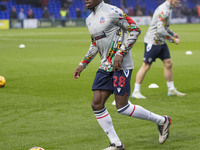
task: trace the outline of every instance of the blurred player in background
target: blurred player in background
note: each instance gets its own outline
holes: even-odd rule
[[[166,40],[172,43],[179,44],[180,40],[179,35],[175,33],[171,30],[169,29],[170,21],[171,16],[173,7],[177,7],[180,2],[180,0],[166,0],[166,2],[165,2],[158,7],[155,11],[149,28],[146,34],[144,39],[145,45],[145,50],[144,55],[143,64],[137,73],[136,78],[136,80],[134,90],[132,94],[132,98],[146,99],[144,98],[147,98],[140,93],[140,88],[145,75],[150,68],[152,63],[154,62],[156,58],[160,58],[163,61],[164,65],[164,76],[167,82],[168,90],[168,96],[184,96],[187,94],[177,91],[174,86],[173,77],[172,66],[172,62],[167,44],[165,43],[165,39]]]
[[[92,11],[86,20],[86,24],[91,35],[92,41],[89,49],[86,55],[77,68],[74,72],[73,77],[75,79],[79,78],[81,73],[86,66],[90,63],[97,53],[99,53],[101,60],[101,65],[99,69],[96,74],[92,88],[94,94],[92,104],[92,108],[97,120],[99,124],[107,135],[111,143],[109,147],[104,150],[124,150],[124,146],[120,140],[113,126],[111,117],[106,108],[105,103],[111,94],[114,92],[116,105],[118,113],[124,115],[146,120],[152,121],[158,125],[159,133],[159,141],[161,144],[165,142],[168,137],[169,133],[169,127],[171,123],[171,118],[168,116],[161,116],[153,113],[147,110],[140,106],[128,103],[128,99],[130,95],[130,82],[133,65],[132,55],[131,50],[141,32],[139,28],[132,19],[125,14],[122,10],[114,6],[105,3],[101,0],[85,0],[86,7]],[[129,36],[127,33],[128,30]]]

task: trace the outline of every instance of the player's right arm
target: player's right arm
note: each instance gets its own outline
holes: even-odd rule
[[[74,80],[75,80],[80,77],[80,75],[83,70],[83,66],[79,65],[74,72],[73,75]]]
[[[92,37],[92,41],[90,47],[88,51],[81,62],[80,63],[79,65],[74,72],[73,76],[74,80],[80,77],[80,75],[84,68],[85,69],[88,65],[94,58],[98,52],[98,49],[97,49],[95,41],[94,41]]]
[[[113,70],[117,70],[119,71],[121,69],[123,57],[129,52],[127,51],[131,51],[132,48],[136,42],[141,32],[140,28],[136,24],[132,19],[123,12],[124,11],[116,7],[112,9],[111,13],[111,17],[113,21],[114,24],[118,26],[122,29],[129,32],[129,34],[124,40],[120,47],[116,53],[115,58],[113,64]]]

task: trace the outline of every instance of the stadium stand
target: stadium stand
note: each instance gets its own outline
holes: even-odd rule
[[[0,3],[0,19],[9,19],[10,11],[12,8],[13,5],[16,9],[17,13],[19,13],[21,7],[22,8],[23,8],[26,15],[29,9],[32,8],[36,18],[41,19],[42,17],[43,11],[44,11],[42,7],[35,7],[34,5],[28,4],[19,4],[15,1],[17,0],[1,0]],[[144,15],[148,15],[150,11],[154,11],[160,2],[163,2],[163,0],[158,0],[153,2],[149,0],[126,0],[126,6],[129,7],[133,7],[133,10],[137,4],[138,5],[141,7],[145,8],[145,12]],[[86,18],[87,17],[87,13],[84,13],[85,9],[84,8],[84,1],[82,0],[73,0],[73,1],[69,8],[69,14],[70,18],[76,18],[76,8],[78,8],[81,10],[82,14],[82,18]],[[48,7],[47,5],[50,14],[54,14],[55,19],[59,19],[59,12],[61,8],[61,0],[48,0]],[[184,5],[186,6],[190,9],[194,8],[196,6],[195,1],[196,0],[183,0]],[[117,5],[115,6],[121,7],[120,2],[120,0],[110,0],[110,4]],[[1,10],[1,8],[4,8],[4,10]]]

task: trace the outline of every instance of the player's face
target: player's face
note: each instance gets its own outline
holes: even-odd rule
[[[95,8],[102,0],[83,0],[85,1],[85,5],[87,9],[91,9],[91,10]]]
[[[171,4],[173,7],[177,7],[180,2],[180,0],[171,0]]]

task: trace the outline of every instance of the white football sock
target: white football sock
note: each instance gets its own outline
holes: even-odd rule
[[[118,136],[117,135],[117,134],[112,123],[112,121],[111,117],[108,112],[106,108],[105,107],[101,110],[97,111],[93,111],[99,124],[104,131],[107,135],[110,140],[111,143],[115,143],[116,146],[121,146],[122,144]]]
[[[138,105],[128,104],[127,105],[120,109],[118,109],[118,112],[121,114],[134,117],[137,118],[147,120],[154,122],[159,125],[160,125],[164,124],[165,120],[165,118],[164,117],[153,113],[149,111]]]
[[[134,90],[134,92],[140,92],[140,90],[141,84],[135,83]]]
[[[174,84],[174,82],[172,80],[171,82],[167,82],[168,90],[174,90],[175,89]]]

